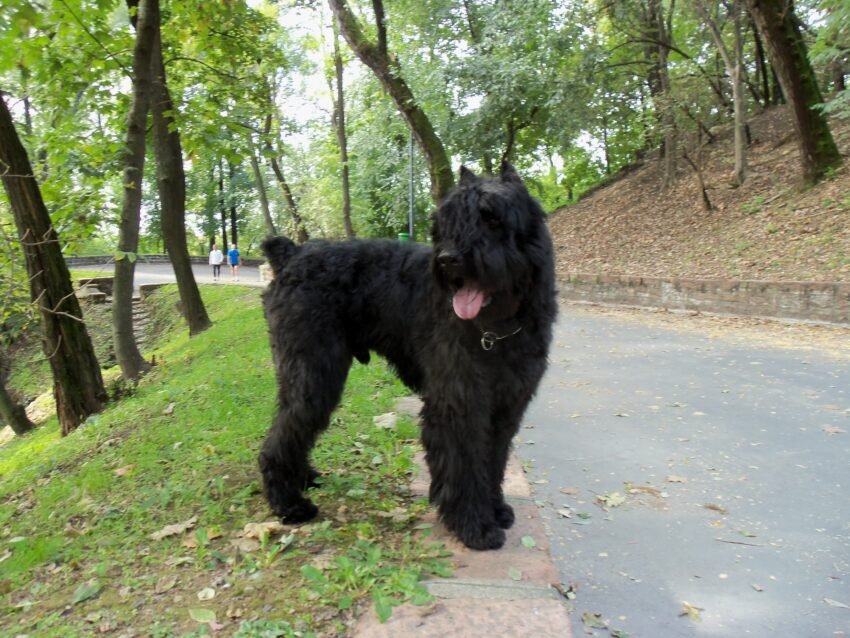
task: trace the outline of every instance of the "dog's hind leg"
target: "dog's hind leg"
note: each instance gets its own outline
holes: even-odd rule
[[[266,495],[273,512],[286,522],[295,523],[310,520],[317,515],[318,509],[302,492],[312,484],[318,474],[309,464],[309,455],[319,434],[327,427],[332,412],[339,402],[352,359],[343,344],[330,344],[326,338],[322,345],[308,350],[302,348],[296,357],[287,359],[279,375],[280,396],[278,412],[262,448],[259,459]]]

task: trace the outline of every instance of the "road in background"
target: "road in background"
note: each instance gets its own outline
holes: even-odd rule
[[[144,263],[140,262],[136,264],[134,279],[134,285],[137,289],[140,284],[171,283],[176,281],[173,269],[170,263]],[[239,270],[239,283],[243,285],[264,286],[268,282],[261,282],[259,276],[259,269],[255,266],[241,266]],[[198,264],[193,264],[192,267],[196,282],[213,284],[212,267],[208,265]],[[110,276],[114,271],[114,264],[85,265],[75,266],[74,270],[84,270],[88,272],[95,272],[104,276]],[[220,284],[231,283],[230,267],[222,265],[222,274]]]
[[[516,443],[551,534],[552,552],[565,586],[574,588],[573,634],[657,638],[686,636],[811,638],[850,635],[850,356],[750,343],[747,338],[729,339],[721,324],[714,336],[620,316],[614,311],[590,310],[563,305],[549,369]],[[698,321],[683,315],[681,322]]]

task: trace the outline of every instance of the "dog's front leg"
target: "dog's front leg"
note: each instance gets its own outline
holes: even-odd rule
[[[506,536],[495,516],[492,498],[491,481],[489,428],[487,423],[489,415],[485,413],[475,415],[451,409],[451,404],[459,405],[443,396],[439,402],[426,398],[422,413],[423,421],[422,436],[431,477],[430,497],[446,526],[468,547],[480,550],[498,549],[503,546]]]

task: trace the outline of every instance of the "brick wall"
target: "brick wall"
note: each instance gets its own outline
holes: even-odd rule
[[[695,279],[667,279],[648,277],[605,275],[589,275],[575,273],[559,281],[560,296],[567,300],[700,311],[729,314],[807,320],[844,324],[850,324],[850,283],[786,282]]]

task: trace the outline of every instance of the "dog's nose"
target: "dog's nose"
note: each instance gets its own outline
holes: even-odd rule
[[[457,269],[461,264],[461,259],[459,254],[453,251],[443,250],[437,255],[437,262],[440,267],[444,269]]]

